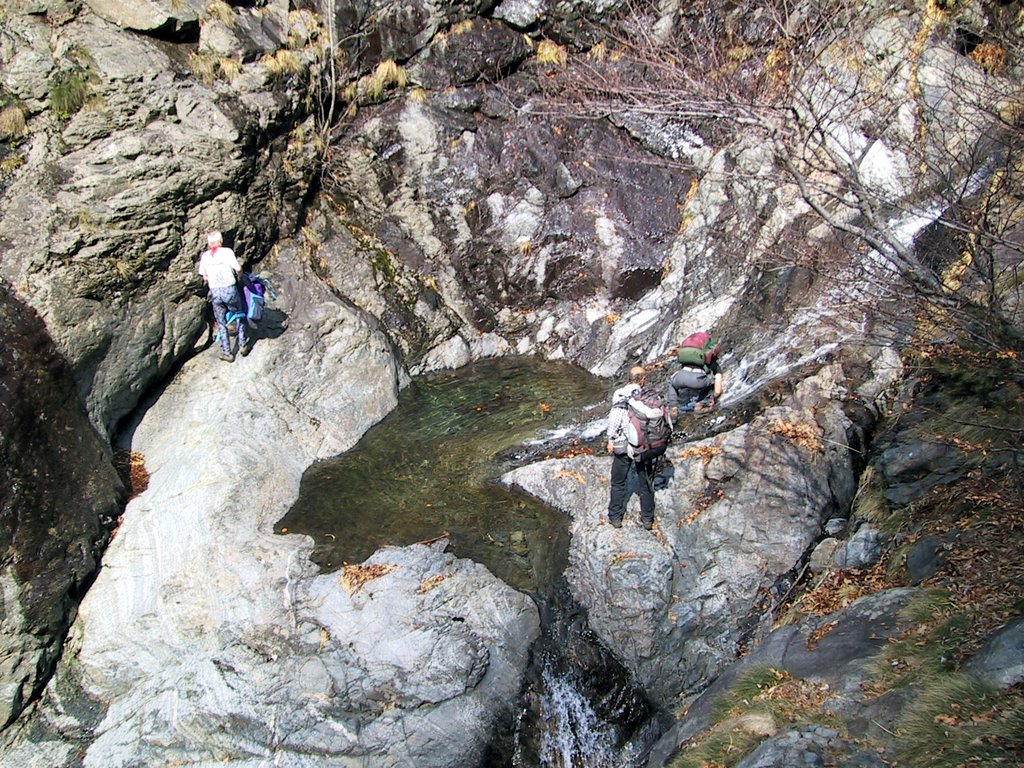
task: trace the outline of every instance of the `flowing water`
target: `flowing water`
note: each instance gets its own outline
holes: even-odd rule
[[[304,476],[296,504],[277,525],[277,530],[310,534],[316,542],[314,558],[324,571],[362,561],[384,544],[406,545],[447,535],[454,554],[480,562],[508,584],[533,596],[541,612],[543,634],[533,653],[534,660],[516,719],[497,739],[489,765],[519,768],[599,768],[632,764],[634,733],[651,733],[651,709],[625,673],[587,628],[585,618],[569,597],[562,574],[567,561],[568,523],[562,514],[498,484],[496,478],[513,464],[556,453],[583,449],[603,428],[609,385],[577,367],[563,363],[517,358],[480,362],[455,371],[417,378],[400,396],[398,406],[348,453],[313,465]]]

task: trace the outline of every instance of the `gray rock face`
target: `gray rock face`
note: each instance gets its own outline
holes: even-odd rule
[[[1024,618],[1012,621],[992,635],[966,665],[967,671],[996,686],[1009,687],[1024,681]]]
[[[83,601],[70,647],[35,721],[33,743],[43,729],[47,750],[14,738],[0,765],[54,766],[49,757],[78,738],[86,765],[114,767],[204,761],[212,752],[236,760],[269,760],[284,765],[355,765],[370,760],[394,766],[458,766],[479,762],[496,719],[504,715],[518,690],[539,621],[534,604],[479,566],[426,546],[381,550],[367,564],[380,567],[365,580],[318,574],[308,558],[313,543],[307,537],[274,535],[273,526],[295,497],[302,472],[311,461],[343,451],[394,406],[400,376],[386,340],[354,310],[344,307],[301,264],[294,250],[283,252],[273,277],[289,325],[278,337],[258,339],[252,353],[228,366],[207,352],[189,362],[135,429],[131,446],[144,455],[151,476],[148,489],[128,505],[118,534],[105,554],[104,568]],[[75,702],[103,701],[101,711],[84,717]]]
[[[209,228],[221,228],[245,260],[261,257],[295,209],[292,204],[305,185],[279,192],[289,173],[283,170],[288,132],[305,118],[300,109],[301,93],[280,82],[274,92],[267,92],[267,70],[255,64],[230,86],[175,77],[184,67],[186,53],[125,32],[109,21],[83,11],[50,35],[40,17],[16,14],[5,21],[0,56],[3,84],[25,101],[31,130],[22,150],[23,162],[4,192],[0,213],[0,236],[4,253],[0,273],[45,318],[50,334],[72,366],[77,388],[99,430],[107,435],[136,404],[140,393],[187,355],[206,321],[193,266]],[[58,72],[82,78],[86,92],[81,108],[57,117],[45,101]],[[129,12],[151,16],[170,13],[170,5],[188,17],[188,3],[105,3],[114,15]],[[309,154],[293,141],[287,164],[296,178],[309,177]],[[127,21],[128,26],[146,27],[164,22]]]
[[[122,0],[85,0],[90,9],[99,16],[121,27],[144,33],[161,33],[171,35],[178,35],[190,29],[198,29],[199,16],[205,9],[204,3],[194,0],[133,0],[126,2]]]
[[[625,525],[618,531],[606,523],[608,460],[588,457],[552,461],[512,471],[503,478],[573,515],[568,579],[575,596],[586,607],[594,630],[653,696],[664,705],[715,676],[735,656],[744,637],[755,629],[745,624],[776,577],[795,567],[827,519],[844,500],[835,496],[828,478],[853,471],[845,452],[824,450],[825,444],[843,445],[846,424],[839,408],[821,397],[839,381],[836,370],[827,369],[801,387],[791,403],[770,409],[751,423],[707,441],[668,449],[675,474],[665,489],[656,492],[657,535],[643,530],[634,511],[628,511]],[[801,443],[783,435],[815,435],[815,441]]]
[[[409,68],[411,77],[417,84],[433,89],[467,85],[480,80],[497,80],[526,58],[531,50],[523,36],[504,25],[485,19],[469,20],[445,36],[432,42]]]
[[[634,300],[659,283],[670,246],[663,234],[679,228],[679,213],[673,205],[653,205],[648,191],[656,188],[666,201],[684,195],[691,181],[652,162],[611,125],[567,119],[547,122],[500,107],[500,97],[480,86],[433,92],[362,110],[337,143],[331,171],[341,197],[353,201],[342,220],[345,227],[363,232],[388,259],[390,269],[432,281],[468,341],[480,333],[500,336],[508,350],[576,360],[595,371],[608,374],[620,366],[623,347],[631,342],[666,348],[665,338],[651,344],[657,324],[668,317],[675,294],[653,296],[634,319],[621,318],[612,330],[618,303]],[[521,56],[521,39],[477,20],[469,31],[450,34],[440,43],[456,51],[476,45],[502,59]],[[434,52],[410,66],[413,77],[434,78]],[[478,78],[483,70],[454,68],[445,57],[446,70],[436,77]],[[630,183],[607,185],[628,158],[636,158]],[[416,368],[439,339],[409,361]],[[614,355],[606,365],[597,362]]]
[[[56,662],[78,595],[91,578],[108,535],[108,528],[118,516],[122,487],[111,465],[109,450],[92,428],[75,394],[70,372],[47,336],[42,319],[15,298],[7,286],[0,282],[0,323],[5,337],[0,347],[0,583],[0,728],[6,725],[44,684]]]

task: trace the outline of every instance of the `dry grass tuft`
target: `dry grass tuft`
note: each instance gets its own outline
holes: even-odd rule
[[[536,55],[539,62],[564,67],[567,62],[567,53],[565,48],[549,40],[540,40],[536,47]]]
[[[213,0],[206,6],[205,13],[205,18],[214,19],[228,25],[233,25],[234,21],[234,13],[232,7],[228,3],[223,0]]]
[[[268,54],[263,57],[261,61],[267,68],[270,75],[275,77],[292,74],[298,74],[304,71],[305,67],[301,57],[294,50],[288,49],[279,49],[273,54]]]
[[[408,82],[408,78],[404,69],[393,60],[389,59],[379,63],[373,73],[361,79],[359,91],[363,93],[370,99],[375,101],[381,98],[387,90],[394,88],[404,88]]]
[[[189,55],[188,62],[189,68],[192,74],[205,84],[211,84],[215,81],[218,72],[217,61],[216,57],[206,54],[200,54],[194,53]]]
[[[10,105],[0,110],[0,139],[15,139],[22,136],[26,133],[27,127],[24,110],[18,105]]]
[[[0,161],[0,180],[3,180],[12,175],[25,164],[25,159],[24,154],[13,154]]]

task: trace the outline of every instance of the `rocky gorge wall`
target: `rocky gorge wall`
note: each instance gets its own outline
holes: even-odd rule
[[[77,402],[68,365],[54,348],[39,317],[0,285],[0,309],[5,335],[0,364],[3,424],[0,433],[0,455],[3,477],[1,506],[4,559],[2,573],[3,590],[0,657],[3,661],[0,716],[6,726],[34,695],[61,653],[60,642],[74,613],[76,603],[91,582],[109,532],[120,512],[124,491],[110,461],[110,450],[94,432],[83,409],[67,406]]]
[[[459,598],[488,617],[480,626],[462,627],[465,611],[435,606],[429,588],[407,605],[425,621],[419,652],[378,642],[395,631],[392,616],[376,616],[364,636],[350,617],[378,605],[312,574],[302,542],[269,536],[269,525],[289,502],[306,463],[346,448],[389,408],[410,373],[460,365],[474,357],[516,353],[568,359],[609,377],[633,362],[655,363],[688,330],[717,327],[729,340],[727,404],[740,404],[774,379],[811,367],[865,334],[859,307],[849,311],[861,272],[857,264],[826,279],[791,265],[771,271],[786,243],[817,224],[798,187],[778,176],[773,148],[755,135],[716,140],[708,125],[670,125],[639,112],[606,119],[545,111],[543,82],[574,63],[546,59],[541,42],[590,47],[607,4],[353,5],[274,2],[223,4],[72,2],[21,0],[2,18],[3,96],[26,120],[3,152],[0,274],[15,295],[37,311],[68,366],[92,423],[107,440],[163,376],[186,364],[129,439],[147,458],[154,489],[133,502],[73,634],[68,656],[32,726],[19,728],[6,759],[12,766],[44,742],[52,766],[83,750],[86,764],[110,766],[145,759],[295,760],[312,751],[326,764],[354,764],[373,755],[396,764],[447,764],[485,749],[487,729],[513,694],[536,623],[530,606],[464,562],[453,563],[435,552],[378,554],[375,564],[405,568],[383,577],[373,600],[401,603],[422,586],[452,579]],[[682,460],[669,520],[684,521],[707,487],[727,487],[728,499],[660,543],[611,540],[599,521],[600,484],[572,503],[575,551],[570,577],[603,639],[662,703],[718,671],[735,652],[741,631],[735,621],[778,574],[793,568],[850,494],[852,467],[838,448],[806,456],[769,428],[772,417],[805,424],[842,447],[855,429],[831,402],[844,392],[834,380],[820,391],[729,434],[709,466]],[[228,370],[191,357],[207,323],[193,261],[212,226],[279,285],[286,322]],[[887,17],[861,41],[864,61],[915,46],[919,15],[908,9]],[[760,485],[787,456],[805,475],[758,513]],[[948,29],[929,38],[924,61],[954,60],[979,78]],[[636,611],[615,596],[660,585],[643,614],[642,644],[626,639]],[[642,547],[610,585],[588,546],[609,557],[619,545]],[[741,6],[721,14],[752,45],[766,36],[758,16]],[[780,552],[736,551],[734,534],[750,525]],[[691,608],[689,595],[719,590],[743,560],[733,592]],[[241,448],[252,431],[273,446],[273,462]],[[85,87],[79,104],[54,99],[53,88],[71,82]],[[238,718],[247,723],[244,749],[219,729]],[[657,21],[661,28],[682,25],[686,14],[666,7]],[[708,553],[698,574],[680,565],[693,550]],[[260,508],[237,515],[238,495],[261,497]],[[604,474],[597,461],[570,466],[591,480]],[[930,94],[946,94],[941,67],[933,67]],[[88,713],[71,712],[74,698],[105,703]],[[279,712],[296,700],[308,708],[282,722]],[[27,686],[37,688],[50,672],[44,663]],[[197,668],[212,695],[188,681]],[[705,619],[717,637],[690,631]],[[550,465],[533,482],[553,486]],[[852,132],[873,130],[862,114]],[[333,71],[324,53],[341,53]]]

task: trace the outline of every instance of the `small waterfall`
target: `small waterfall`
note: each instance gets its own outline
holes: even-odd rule
[[[540,765],[561,768],[584,766],[591,768],[617,768],[622,765],[615,746],[614,728],[599,718],[592,705],[582,694],[578,683],[570,672],[555,672],[552,664],[545,664],[541,673],[543,688],[540,698],[540,716],[545,725],[539,751]]]
[[[534,649],[532,665],[523,694],[514,736],[512,768],[639,768],[654,743],[667,727],[661,716],[632,682],[629,674],[600,642],[589,627],[583,610],[572,599],[563,580],[548,596],[536,596],[541,609],[542,635]]]

